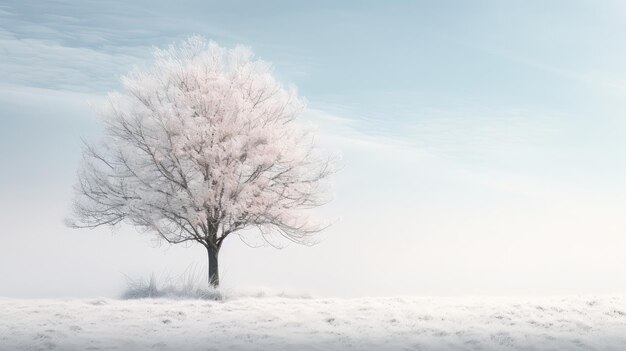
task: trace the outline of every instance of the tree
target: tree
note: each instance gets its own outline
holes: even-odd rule
[[[69,221],[70,226],[82,228],[128,223],[155,234],[161,239],[172,244],[196,242],[206,247],[209,264],[209,283],[216,288],[219,284],[218,256],[224,240],[232,234],[253,228],[266,242],[268,234],[277,233],[297,243],[310,243],[309,238],[324,227],[310,219],[306,211],[327,202],[328,177],[332,172],[332,162],[320,156],[313,142],[312,133],[295,121],[305,105],[293,88],[284,88],[272,75],[270,65],[255,58],[248,48],[224,49],[199,37],[193,37],[179,45],[155,51],[155,64],[149,69],[136,69],[122,78],[121,92],[110,93],[100,115],[104,131],[103,141],[96,145],[86,143],[75,189],[74,214]]]

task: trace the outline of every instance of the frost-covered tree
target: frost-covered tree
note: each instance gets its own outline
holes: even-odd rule
[[[278,233],[294,242],[309,243],[310,236],[324,227],[312,221],[305,211],[327,202],[327,178],[332,172],[330,161],[321,157],[314,146],[312,133],[294,120],[305,106],[293,88],[284,88],[273,76],[269,64],[255,58],[248,48],[224,49],[199,37],[193,37],[179,45],[155,51],[155,64],[149,69],[137,69],[122,78],[122,91],[109,94],[105,105],[100,113],[104,131],[103,140],[97,144],[86,144],[75,190],[74,215],[69,221],[71,226],[83,228],[128,223],[153,233],[170,244],[197,242],[204,246],[208,254],[210,284],[217,287],[219,283],[218,256],[224,240],[232,234],[251,229],[266,240],[271,233]]]

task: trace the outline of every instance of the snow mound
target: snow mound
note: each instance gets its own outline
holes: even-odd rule
[[[133,300],[98,299],[80,300],[28,300],[0,299],[0,350],[384,350],[624,350],[626,343],[626,296],[525,298],[457,298],[413,297],[340,299],[303,299],[274,297],[258,298],[242,296],[224,300],[141,299]]]
[[[275,297],[305,299],[312,298],[312,295],[302,292],[283,290],[261,287],[240,287],[236,289],[230,288],[224,288],[216,289],[208,285],[208,283],[197,283],[200,281],[195,275],[189,276],[184,276],[178,279],[165,279],[160,284],[153,274],[149,279],[129,280],[126,289],[120,298],[127,300],[151,298],[184,299],[223,300],[228,300],[251,297],[256,298],[260,298]]]

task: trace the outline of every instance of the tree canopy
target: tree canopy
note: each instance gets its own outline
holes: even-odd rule
[[[311,219],[307,211],[328,201],[328,177],[333,171],[332,162],[322,157],[313,143],[313,133],[295,120],[306,105],[293,87],[286,88],[274,78],[269,64],[254,57],[249,49],[239,46],[232,49],[226,49],[198,37],[193,37],[179,45],[156,51],[154,65],[147,69],[136,69],[122,78],[122,90],[110,94],[100,113],[104,134],[100,144],[86,143],[75,189],[74,216],[70,223],[77,227],[94,227],[125,222],[155,233],[169,243],[197,242],[217,253],[224,239],[232,233],[246,229],[255,229],[263,237],[269,233],[278,233],[295,242],[306,243],[308,237],[324,227]]]

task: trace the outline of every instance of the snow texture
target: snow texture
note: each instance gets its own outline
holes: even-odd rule
[[[6,350],[624,350],[626,346],[626,296],[596,297],[504,298],[443,298],[413,297],[340,299],[304,299],[269,296],[264,298],[252,297],[232,297],[223,301],[154,299],[130,300],[96,299],[90,300],[28,300],[0,299],[0,350]]]

